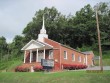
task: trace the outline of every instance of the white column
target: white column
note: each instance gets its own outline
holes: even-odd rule
[[[44,55],[43,59],[45,59],[45,47],[44,50]]]
[[[38,62],[38,49],[37,47],[36,56],[36,62]]]
[[[88,61],[87,58],[87,53],[86,55],[86,66]]]
[[[32,58],[32,50],[30,50],[30,63],[33,61],[31,60]]]
[[[26,51],[25,49],[24,56],[24,62],[25,64],[26,55]]]

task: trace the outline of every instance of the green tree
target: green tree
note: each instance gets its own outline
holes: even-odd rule
[[[23,33],[25,37],[25,42],[27,42],[31,40],[32,39],[37,39],[37,37],[42,26],[42,18],[44,14],[45,20],[45,25],[47,30],[47,34],[48,34],[50,39],[54,39],[56,41],[61,42],[64,40],[62,38],[64,37],[62,33],[63,33],[63,29],[65,28],[66,24],[66,17],[65,16],[60,14],[60,12],[58,12],[56,8],[52,7],[53,8],[49,8],[45,7],[44,10],[40,10],[36,12],[35,17],[34,15],[33,19],[27,26],[23,31]]]
[[[73,29],[75,30],[74,33],[74,38],[75,40],[74,41],[77,45],[78,47],[82,47],[83,44],[88,45],[93,45],[91,44],[95,43],[96,37],[96,30],[95,25],[96,23],[95,18],[95,14],[92,7],[88,4],[89,5],[84,6],[84,8],[83,8],[79,11],[76,12],[76,16],[74,16],[73,23],[75,28]]]
[[[11,57],[20,57],[22,54],[21,48],[24,46],[24,37],[20,36],[21,35],[16,35],[12,43],[10,44],[9,45],[9,52],[11,53]]]
[[[7,53],[7,45],[6,38],[2,36],[1,38],[0,36],[0,60],[3,60],[3,58]]]
[[[110,42],[110,6],[109,8],[110,3],[104,3],[106,2],[102,3],[102,2],[98,4],[97,3],[98,9],[98,13],[99,21],[99,25],[101,33],[101,38],[102,44]]]

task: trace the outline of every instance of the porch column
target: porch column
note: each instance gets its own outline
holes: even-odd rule
[[[44,54],[43,59],[45,59],[45,47],[44,50]]]
[[[26,49],[24,52],[24,62],[25,64],[26,54]]]
[[[87,64],[87,53],[86,55],[86,66]]]
[[[32,50],[30,50],[30,63],[33,61],[31,60],[32,58]]]
[[[36,62],[38,62],[38,49],[37,47],[36,58]]]

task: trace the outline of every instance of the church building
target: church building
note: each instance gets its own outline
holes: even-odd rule
[[[55,41],[48,38],[48,34],[46,34],[46,31],[44,21],[44,16],[43,19],[42,29],[41,29],[39,34],[38,35],[38,39],[34,40],[33,39],[24,46],[21,50],[25,51],[24,52],[24,63],[21,65],[29,67],[34,66],[41,65],[41,59],[53,59],[54,61],[54,70],[62,69],[62,64],[83,64],[88,66],[88,67],[93,65],[93,59],[94,55],[92,51],[82,52],[80,52],[77,50],[68,46],[67,46]]]

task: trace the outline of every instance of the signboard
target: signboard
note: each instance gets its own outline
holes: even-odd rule
[[[41,65],[47,67],[54,67],[54,60],[52,59],[41,59]]]
[[[95,60],[99,60],[100,58],[100,56],[96,56],[92,59]]]

